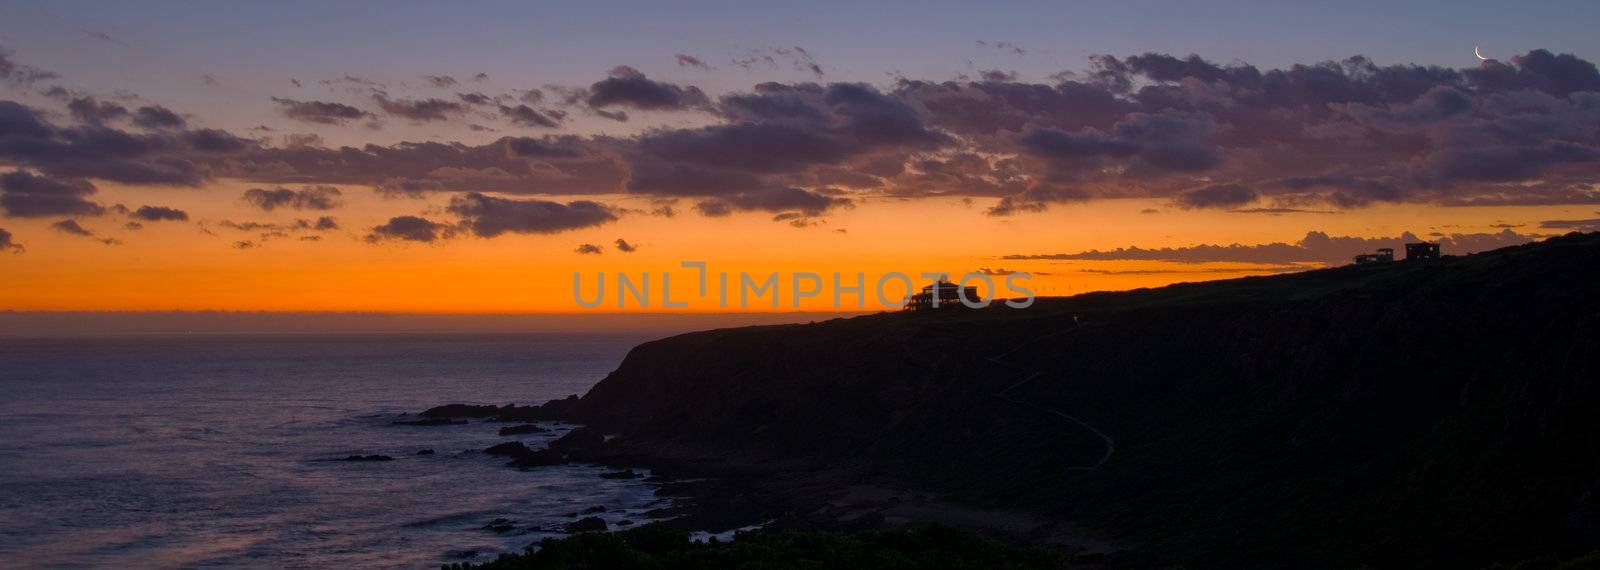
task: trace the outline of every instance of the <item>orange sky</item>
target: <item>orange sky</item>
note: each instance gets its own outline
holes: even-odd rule
[[[693,300],[688,311],[718,311],[714,300],[686,299],[693,290],[695,271],[678,267],[681,260],[706,260],[712,272],[779,273],[785,290],[792,272],[867,274],[869,282],[889,271],[916,273],[937,270],[957,275],[983,267],[1036,272],[1030,283],[1039,295],[1061,295],[1258,274],[1281,269],[1237,263],[1179,264],[1158,262],[1010,261],[998,259],[1005,254],[1039,254],[1134,246],[1293,242],[1310,230],[1350,236],[1396,236],[1402,232],[1493,233],[1497,224],[1520,224],[1520,233],[1538,233],[1537,220],[1592,217],[1591,208],[1579,206],[1446,208],[1423,205],[1382,205],[1335,214],[1306,213],[1274,215],[1175,209],[1163,200],[1105,200],[1054,206],[1043,212],[1001,218],[982,215],[990,200],[867,198],[854,208],[830,212],[819,225],[797,229],[758,212],[713,219],[686,212],[672,218],[633,213],[620,222],[553,235],[507,235],[492,239],[458,237],[432,244],[395,241],[374,245],[361,240],[367,229],[394,215],[438,209],[448,197],[424,200],[383,198],[364,187],[344,187],[344,206],[332,212],[344,228],[323,234],[320,242],[298,241],[299,234],[262,240],[259,234],[221,227],[221,220],[288,223],[309,213],[290,211],[260,212],[236,201],[247,184],[224,182],[202,189],[134,189],[105,184],[98,196],[106,204],[182,203],[192,223],[146,222],[143,230],[123,230],[120,216],[79,219],[86,229],[123,242],[113,246],[48,228],[53,219],[8,220],[6,225],[27,253],[0,257],[0,309],[63,311],[261,310],[272,311],[384,311],[437,313],[616,312],[612,290],[601,309],[581,309],[572,301],[572,273],[581,271],[589,288],[595,273],[674,272],[674,300]],[[601,197],[619,206],[649,210],[647,201],[624,196]],[[802,303],[804,310],[830,310],[831,292]],[[579,255],[573,251],[582,242],[606,246],[602,255]],[[611,245],[620,237],[640,247],[627,255]],[[254,241],[259,247],[235,250],[235,241]],[[756,303],[749,310],[771,311],[770,304]],[[786,293],[779,310],[793,310]],[[658,296],[649,310],[660,310]]]

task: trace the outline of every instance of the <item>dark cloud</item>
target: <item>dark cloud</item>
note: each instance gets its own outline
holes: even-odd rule
[[[817,192],[796,188],[776,188],[771,189],[725,195],[719,198],[739,210],[754,210],[778,212],[794,210],[809,216],[815,216],[837,207],[853,207],[853,201],[847,198],[828,196]]]
[[[1078,166],[1103,165],[1112,162],[1120,162],[1119,170],[1125,177],[1157,177],[1170,174],[1196,173],[1211,170],[1223,162],[1223,153],[1208,140],[1217,129],[1214,118],[1202,114],[1170,111],[1157,114],[1133,113],[1114,125],[1110,134],[1089,130],[1071,133],[1047,129],[1037,129],[1023,135],[1020,141],[1024,148],[1038,156],[1064,161]]]
[[[837,164],[854,151],[824,133],[785,124],[740,123],[653,133],[639,140],[639,148],[644,152],[671,161],[722,169],[761,172],[792,171],[819,164]]]
[[[729,202],[718,200],[698,201],[693,207],[703,215],[709,217],[724,217],[732,214],[734,210],[733,206]]]
[[[603,253],[603,248],[598,245],[585,243],[580,245],[575,249],[575,253],[582,255],[598,255]]]
[[[620,191],[628,170],[616,142],[568,136],[537,137],[509,137],[481,145],[433,142],[412,142],[387,146],[369,145],[359,148],[269,148],[249,152],[227,164],[233,177],[277,184],[306,182],[369,185],[388,195],[417,196],[424,192],[496,192],[507,193],[590,194]]]
[[[772,188],[767,189],[726,193],[715,198],[697,202],[694,208],[704,216],[717,217],[729,215],[736,211],[756,211],[777,212],[791,214],[775,221],[786,221],[798,216],[813,217],[839,207],[853,207],[854,203],[850,199],[825,195],[821,193],[798,188]]]
[[[986,214],[992,216],[1008,216],[1028,212],[1041,212],[1048,208],[1049,204],[1056,203],[1079,202],[1089,200],[1091,195],[1079,188],[1050,186],[1038,186],[1017,194],[1003,197],[996,205],[986,210]]]
[[[470,193],[452,199],[446,210],[462,218],[462,226],[476,235],[483,237],[493,237],[506,233],[525,233],[548,234],[600,225],[617,220],[617,214],[608,206],[593,201],[576,201],[564,203],[540,200],[517,200],[493,197],[477,193]]]
[[[72,99],[67,106],[68,111],[76,120],[85,123],[98,125],[127,118],[130,114],[126,108],[116,103],[99,101],[93,97],[86,96]]]
[[[448,236],[449,228],[446,224],[438,223],[420,217],[408,215],[393,217],[385,223],[372,228],[370,233],[365,237],[366,241],[374,243],[387,240],[395,240],[414,241],[430,243]]]
[[[631,253],[637,251],[637,245],[631,243],[621,238],[615,239],[615,245],[618,251],[625,253]]]
[[[323,147],[325,142],[322,136],[312,133],[289,133],[282,136],[283,146],[288,147]]]
[[[1236,208],[1256,201],[1260,195],[1256,190],[1239,184],[1216,184],[1185,191],[1175,197],[1175,202],[1180,206],[1186,208]]]
[[[1001,51],[1010,53],[1014,55],[1023,55],[1027,53],[1025,49],[1013,43],[1006,41],[991,42],[984,40],[976,40],[976,44],[981,47],[991,48]]]
[[[437,88],[448,88],[457,85],[458,81],[453,77],[446,75],[427,75],[422,77],[427,83]]]
[[[1036,182],[1074,182],[1097,196],[1172,196],[1193,187],[1195,174],[1241,183],[1286,207],[1315,202],[1344,209],[1386,201],[1431,202],[1449,205],[1587,203],[1595,196],[1582,190],[1600,167],[1600,134],[1580,126],[1600,121],[1594,66],[1578,57],[1535,51],[1506,63],[1493,62],[1465,70],[1409,65],[1380,66],[1363,57],[1263,70],[1243,63],[1220,65],[1201,58],[1148,54],[1130,57],[1094,56],[1091,73],[1062,75],[1058,85],[1034,85],[991,75],[985,81],[933,83],[901,80],[895,94],[924,108],[928,122],[998,152],[1023,151],[1020,169]]]
[[[564,112],[557,110],[537,110],[525,104],[520,104],[514,106],[502,105],[498,107],[501,115],[515,124],[532,127],[553,128],[559,127],[566,116]]]
[[[1273,208],[1247,208],[1233,209],[1227,210],[1231,213],[1246,214],[1262,214],[1271,215],[1296,214],[1304,213],[1309,214],[1343,214],[1343,211],[1329,210],[1313,210],[1294,208],[1275,207]]]
[[[158,221],[185,221],[189,220],[189,215],[182,210],[168,207],[154,206],[145,205],[130,213],[130,217],[140,220],[153,222]]]
[[[311,229],[318,231],[329,231],[339,229],[339,226],[335,218],[328,216],[320,216],[314,223],[310,224]]]
[[[803,197],[812,204],[823,202],[814,195],[795,192],[796,181],[811,186],[827,177],[837,181],[848,178],[867,186],[875,183],[867,173],[852,173],[857,162],[867,172],[887,175],[904,169],[904,154],[932,150],[954,143],[952,139],[927,127],[915,110],[897,99],[866,85],[761,84],[757,93],[724,98],[718,111],[736,122],[696,128],[654,131],[637,139],[628,188],[631,192],[662,195],[724,197],[726,204],[708,201],[699,208],[714,215],[732,209],[764,209],[776,197]],[[854,177],[837,175],[849,171]]]
[[[390,178],[377,185],[374,189],[381,195],[392,198],[421,198],[430,192],[443,192],[449,190],[442,181],[428,179]]]
[[[133,123],[137,126],[148,129],[180,129],[187,126],[187,122],[183,117],[172,111],[158,105],[140,107],[133,115]]]
[[[1327,174],[1323,175],[1291,177],[1264,181],[1262,185],[1289,190],[1303,198],[1313,198],[1343,208],[1363,207],[1379,201],[1398,201],[1404,198],[1404,192],[1397,181],[1390,178],[1380,179],[1364,178],[1348,175]],[[1310,192],[1319,189],[1326,190],[1325,192]]]
[[[792,47],[764,47],[745,50],[742,56],[734,58],[730,63],[735,66],[750,70],[765,68],[776,70],[786,67],[795,71],[805,72],[820,77],[824,75],[823,68],[809,51],[799,46]]]
[[[1003,276],[1018,273],[1027,273],[1031,275],[1050,275],[1052,273],[1035,271],[1031,272],[1015,271],[997,267],[993,269],[987,268],[980,268],[977,272],[985,275],[996,276]]]
[[[1203,245],[1149,249],[1137,247],[1120,248],[1108,251],[1090,250],[1082,252],[1038,255],[1007,255],[1003,259],[1014,260],[1159,261],[1180,263],[1245,262],[1272,264],[1317,263],[1335,265],[1346,264],[1355,255],[1386,247],[1401,250],[1404,243],[1425,241],[1409,231],[1396,238],[1335,237],[1318,231],[1311,231],[1295,243],[1274,243],[1255,245]],[[1435,240],[1447,255],[1462,255],[1532,242],[1534,237],[1517,234],[1509,229],[1498,233],[1486,234],[1454,234]]]
[[[69,215],[99,215],[105,211],[102,206],[86,198],[96,192],[95,186],[86,180],[74,178],[52,178],[23,170],[16,170],[0,176],[0,208],[10,217],[41,217]]]
[[[680,67],[688,67],[702,69],[710,69],[710,66],[701,59],[695,56],[686,54],[675,54],[675,60]]]
[[[52,228],[62,232],[74,235],[88,237],[94,236],[93,232],[84,228],[74,220],[70,219],[66,219],[50,224]]]
[[[240,199],[265,211],[271,211],[277,208],[284,207],[300,210],[328,210],[336,208],[342,203],[338,200],[342,193],[336,188],[331,186],[307,186],[298,191],[285,188],[257,189],[246,190]]]
[[[709,98],[697,87],[681,87],[674,84],[650,80],[642,73],[628,66],[619,66],[611,71],[610,76],[590,86],[584,103],[594,108],[625,107],[642,110],[681,110],[709,105]]]
[[[224,131],[213,129],[200,129],[185,132],[181,134],[181,140],[187,143],[191,150],[207,153],[233,153],[245,150],[255,146],[255,141],[238,137]],[[301,138],[297,140],[291,137],[291,141],[297,144],[304,144],[307,139]]]
[[[1510,65],[1490,60],[1476,69],[1467,70],[1464,75],[1470,83],[1482,90],[1509,91],[1532,89],[1563,97],[1576,92],[1600,92],[1600,73],[1594,64],[1570,54],[1554,54],[1544,49],[1537,49],[1522,55],[1513,57]]]
[[[996,70],[985,70],[980,73],[981,80],[991,82],[1011,82],[1016,81],[1019,75],[1016,71]]]
[[[261,232],[271,234],[284,234],[301,231],[325,231],[338,229],[339,226],[335,218],[328,216],[321,216],[315,220],[305,219],[297,219],[290,223],[260,222],[248,221],[238,222],[226,219],[219,222],[220,226],[229,229],[247,232]]]
[[[60,78],[58,74],[35,67],[18,63],[13,59],[11,51],[0,46],[0,81],[21,85],[30,85],[39,81]]]
[[[330,83],[388,103],[383,113],[427,121],[499,113],[521,125],[550,129],[565,122],[559,108],[624,118],[623,110],[703,108],[710,124],[647,127],[640,135],[504,139],[484,144],[429,141],[325,148],[320,143],[273,146],[218,130],[191,130],[185,125],[133,129],[135,111],[62,88],[48,96],[75,120],[70,126],[53,123],[64,113],[0,101],[0,162],[53,178],[192,186],[220,177],[268,185],[357,184],[407,196],[431,192],[567,195],[625,191],[649,196],[693,198],[715,213],[842,197],[841,192],[907,197],[938,195],[999,198],[994,215],[1043,210],[1051,202],[1128,197],[1169,199],[1190,205],[1223,204],[1195,188],[1225,181],[1260,193],[1250,205],[1265,210],[1344,209],[1391,201],[1451,205],[1600,203],[1591,185],[1600,175],[1600,99],[1593,65],[1575,56],[1538,51],[1471,69],[1377,64],[1362,57],[1268,69],[1160,54],[1093,57],[1089,70],[1031,84],[1008,74],[990,74],[975,81],[898,81],[890,91],[852,83],[763,83],[710,100],[696,88],[653,80],[625,67],[593,86],[526,91],[525,101],[460,92],[450,99],[392,99],[381,83],[350,76]],[[372,120],[373,114],[342,103],[275,99],[285,116],[322,125]],[[803,49],[753,50],[751,65],[785,66],[809,56]]]
[[[457,116],[465,112],[466,108],[464,104],[437,98],[430,98],[417,100],[407,99],[393,99],[381,93],[373,94],[373,99],[385,113],[418,122],[437,121],[447,120],[453,116]]]
[[[457,97],[464,103],[477,106],[490,106],[496,104],[496,98],[477,92],[469,93],[456,93]]]
[[[0,251],[10,251],[14,253],[21,253],[26,250],[23,245],[14,241],[13,235],[7,230],[0,228]]]
[[[44,119],[40,111],[9,101],[0,101],[0,161],[19,166],[30,166],[52,176],[62,178],[97,178],[130,184],[197,185],[208,176],[197,161],[209,159],[185,136],[188,132],[131,133],[100,125],[57,127]]]
[[[1546,220],[1540,222],[1540,227],[1547,229],[1559,229],[1586,232],[1591,232],[1600,231],[1600,218],[1594,219],[1572,220]]]
[[[51,228],[64,233],[77,236],[91,238],[105,245],[121,245],[122,242],[113,238],[104,238],[97,236],[94,232],[83,227],[75,220],[71,219],[64,219],[51,224]]]
[[[312,101],[305,101],[283,98],[273,97],[272,100],[280,105],[280,111],[288,118],[312,123],[334,125],[342,125],[353,120],[372,119],[376,116],[353,106],[334,102]]]

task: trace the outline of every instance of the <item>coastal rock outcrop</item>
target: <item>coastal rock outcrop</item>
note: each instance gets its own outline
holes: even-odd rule
[[[564,530],[568,533],[575,533],[605,531],[608,527],[607,523],[602,519],[598,517],[586,517],[576,521],[565,525]]]

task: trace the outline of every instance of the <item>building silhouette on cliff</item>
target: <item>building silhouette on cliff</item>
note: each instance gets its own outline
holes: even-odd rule
[[[1357,255],[1353,258],[1355,264],[1363,264],[1383,262],[1389,262],[1394,260],[1394,248],[1377,248],[1374,253]]]
[[[923,310],[949,306],[965,307],[961,302],[963,295],[968,301],[976,302],[981,300],[976,286],[963,287],[942,277],[937,281],[923,288],[920,293],[913,294],[907,300],[903,310]]]
[[[1410,261],[1426,259],[1438,259],[1441,255],[1440,245],[1436,243],[1424,242],[1418,243],[1409,243],[1405,244],[1405,260]]]
[[[1426,259],[1438,259],[1441,255],[1440,244],[1429,242],[1405,243],[1405,261],[1414,261]],[[1358,265],[1395,261],[1395,250],[1391,248],[1377,248],[1374,253],[1360,254],[1353,257],[1354,263]]]

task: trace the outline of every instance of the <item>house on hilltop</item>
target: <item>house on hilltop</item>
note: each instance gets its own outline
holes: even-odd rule
[[[1438,259],[1441,255],[1441,249],[1439,243],[1422,242],[1417,243],[1409,243],[1405,244],[1405,261],[1411,261],[1429,259]]]
[[[934,283],[923,288],[920,293],[909,296],[903,310],[921,310],[949,306],[965,307],[960,301],[963,297],[969,301],[976,302],[981,300],[976,286],[963,287],[944,278],[940,279]]]
[[[1375,253],[1358,255],[1353,258],[1355,265],[1383,262],[1390,262],[1394,261],[1394,248],[1377,248]]]

